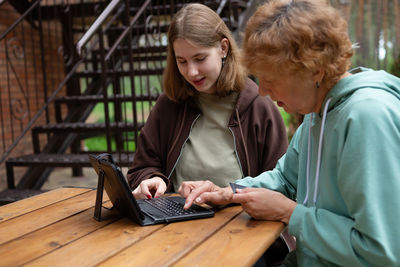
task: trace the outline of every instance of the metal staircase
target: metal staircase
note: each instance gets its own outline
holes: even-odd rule
[[[40,189],[54,167],[72,167],[74,175],[79,175],[82,167],[90,167],[87,153],[112,153],[120,166],[129,166],[133,160],[135,149],[134,144],[151,108],[162,91],[161,78],[166,58],[166,35],[170,19],[187,1],[164,1],[146,0],[137,1],[119,0],[86,2],[81,0],[69,5],[44,5],[37,1],[25,1],[17,7],[20,13],[31,11],[33,15],[27,17],[32,25],[38,25],[47,19],[55,19],[53,14],[56,9],[68,10],[64,15],[63,45],[65,62],[65,77],[61,82],[46,98],[45,104],[29,122],[22,134],[31,133],[33,153],[12,157],[8,156],[12,149],[3,154],[5,161],[9,189]],[[220,0],[198,1],[216,10],[233,31],[237,30],[242,19],[240,16],[254,1]],[[83,144],[84,140],[101,136],[105,139],[105,146],[103,150],[89,151]],[[15,185],[14,168],[30,167]],[[76,21],[81,21],[89,24],[76,30]],[[45,116],[45,123],[37,124],[38,119]],[[17,147],[19,139],[18,140],[10,147]],[[102,12],[95,12],[96,8]]]

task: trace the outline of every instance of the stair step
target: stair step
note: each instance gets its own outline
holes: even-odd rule
[[[157,4],[159,2],[153,1],[153,4],[151,8],[153,14],[156,15],[167,15],[173,13],[173,14],[177,12],[178,10],[182,8],[185,3],[176,3],[176,2],[172,4],[166,3],[161,5]],[[203,5],[204,4],[215,10],[218,6],[219,4],[214,0],[212,1],[203,1]],[[131,4],[130,12],[131,16],[133,16],[137,13],[140,8],[140,5],[137,5],[133,4],[132,6]]]
[[[124,57],[134,62],[146,62],[161,61],[165,61],[167,57],[167,48],[165,47],[155,47],[154,49],[150,49],[150,47],[146,48],[142,47],[138,48],[131,48],[124,46],[123,47],[119,47],[115,50],[114,54],[119,54],[126,55],[131,54],[131,57],[126,56]],[[94,56],[94,58],[100,59],[100,51],[95,49],[91,51]],[[107,54],[109,50],[108,49],[104,49],[104,54]]]
[[[87,154],[48,154],[42,153],[40,154],[31,154],[13,158],[9,158],[6,162],[8,166],[46,167],[91,167],[90,161]],[[126,167],[131,166],[134,156],[134,151],[129,153],[120,153],[112,154],[114,159],[119,166]],[[99,154],[102,152],[91,153],[94,154]]]
[[[96,103],[103,102],[104,98],[103,95],[82,95],[78,96],[66,96],[58,97],[55,101],[56,104],[65,103],[75,102],[79,102],[80,104],[87,103]],[[110,102],[118,101],[125,102],[133,101],[133,97],[129,95],[118,95],[114,96],[111,96],[106,99]],[[159,95],[153,94],[150,95],[145,95],[135,96],[135,100],[138,101],[156,101]]]
[[[152,25],[136,24],[132,27],[131,31],[133,36],[137,36],[143,34],[151,34],[155,32],[158,34],[163,34],[161,33],[167,34],[169,26],[169,24],[159,25],[156,24]],[[125,28],[124,26],[116,26],[109,29],[108,29],[107,33],[109,34],[113,34],[117,36],[121,35]],[[170,14],[170,12],[167,13]]]
[[[167,3],[160,5],[156,4],[159,2],[154,2],[156,3],[152,5],[151,9],[153,14],[156,15],[167,15],[172,13],[174,14],[186,4],[187,3]],[[207,1],[202,1],[202,5],[203,4],[214,10],[217,10],[219,6],[221,1],[209,0],[210,1],[205,0]],[[237,8],[246,8],[247,6],[246,1],[238,0],[231,0],[231,5]],[[133,0],[133,4],[131,4],[130,12],[132,16],[137,13],[140,7],[140,3],[135,5]]]
[[[114,55],[124,55],[124,61],[129,61],[134,63],[152,63],[157,62],[157,64],[162,64],[162,62],[166,61],[167,57],[167,47],[155,47],[154,49],[139,47],[141,48],[129,48],[125,46],[123,47],[117,47],[114,52]],[[99,50],[91,49],[92,58],[87,60],[89,62],[95,61],[100,62],[100,56],[101,54]],[[107,54],[109,50],[104,48],[104,54]],[[130,54],[132,56],[126,56]]]
[[[162,75],[164,68],[155,68],[153,69],[135,69],[131,72],[132,71],[111,70],[108,70],[106,73],[107,78],[108,77],[112,76],[117,78],[122,77],[129,77],[133,74],[135,76],[145,76],[158,75]],[[100,70],[94,71],[96,70],[91,70],[93,71],[86,71],[78,72],[74,75],[79,78],[98,78],[102,75],[102,71]]]
[[[63,133],[74,132],[78,133],[82,132],[87,133],[96,133],[100,132],[105,133],[106,129],[106,123],[93,123],[77,122],[75,123],[51,123],[46,125],[42,125],[36,126],[32,128],[32,132],[39,133]],[[127,131],[135,131],[141,129],[144,123],[138,123],[136,128],[134,123],[120,122],[116,123],[110,123],[110,127],[111,131],[117,131],[115,130],[122,131],[120,130]]]

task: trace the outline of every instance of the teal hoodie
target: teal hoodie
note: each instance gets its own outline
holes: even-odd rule
[[[278,162],[274,170],[263,173],[257,177],[238,180],[238,184],[253,187],[264,187],[281,192],[298,203],[289,221],[289,233],[296,237],[298,247],[286,260],[285,265],[315,266],[400,266],[400,83],[400,79],[383,71],[375,71],[363,68],[358,68],[351,71],[352,75],[342,79],[331,89],[325,100],[320,114],[307,114],[291,141],[287,152]]]

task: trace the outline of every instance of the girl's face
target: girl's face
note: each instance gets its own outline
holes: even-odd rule
[[[197,46],[184,39],[176,39],[173,44],[173,48],[175,53],[176,61],[179,71],[186,81],[190,83],[197,91],[210,94],[215,94],[216,90],[216,82],[220,74],[222,66],[222,58],[227,54],[228,48],[228,40],[224,38],[217,47],[203,47]]]
[[[271,99],[277,102],[278,106],[282,107],[286,112],[293,113],[307,114],[313,112],[319,112],[327,92],[322,88],[316,88],[316,82],[322,79],[321,73],[313,74],[310,72],[297,72],[291,73],[265,66],[256,73],[259,80],[259,94],[264,96],[269,95]]]

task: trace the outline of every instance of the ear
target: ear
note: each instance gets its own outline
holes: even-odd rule
[[[220,42],[221,53],[221,57],[227,56],[229,51],[229,42],[227,38],[223,38]]]
[[[314,71],[312,75],[313,75],[313,81],[316,82],[320,83],[320,85],[325,75],[325,71],[321,68],[318,68],[318,69]]]

